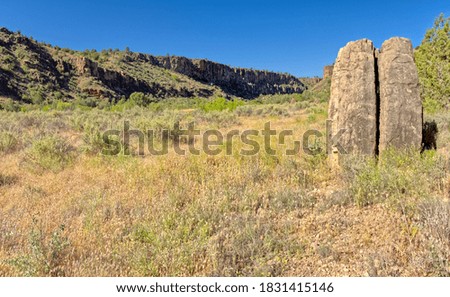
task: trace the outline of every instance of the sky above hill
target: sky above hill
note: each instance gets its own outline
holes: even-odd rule
[[[0,25],[14,31],[20,30],[23,34],[51,44],[78,50],[116,48],[123,49],[128,46],[132,51],[161,55],[178,55],[193,58],[204,58],[233,66],[293,73],[297,76],[321,76],[323,66],[333,63],[339,49],[349,41],[365,38],[373,39],[375,46],[380,47],[383,41],[393,36],[409,37],[415,46],[419,45],[426,31],[441,12],[450,15],[450,2],[446,0],[432,1],[428,0],[330,1],[280,1],[234,0],[215,1],[165,0],[92,1],[8,0],[0,3]]]

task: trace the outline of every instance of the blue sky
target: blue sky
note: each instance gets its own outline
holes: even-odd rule
[[[419,45],[427,28],[431,27],[435,18],[442,12],[450,16],[450,0],[432,1],[428,0],[330,1],[311,0],[307,1],[271,1],[239,0],[215,1],[163,0],[147,1],[141,0],[111,1],[44,1],[2,1],[0,7],[0,25],[52,44],[79,50],[113,48],[124,49],[127,45],[131,50],[158,55],[170,54],[196,58],[204,58],[233,66],[288,72],[298,76],[322,76],[322,66],[333,63],[339,49],[349,41],[364,38],[372,39],[378,48],[383,41],[393,36],[409,37],[415,46]]]

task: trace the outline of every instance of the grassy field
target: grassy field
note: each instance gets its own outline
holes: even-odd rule
[[[314,156],[302,152],[291,156],[284,154],[283,149],[292,145],[293,138],[280,145],[278,135],[271,140],[276,151],[274,156],[262,150],[251,156],[244,156],[238,151],[246,145],[239,140],[232,143],[232,154],[180,155],[171,150],[165,155],[128,156],[124,152],[137,150],[136,139],[116,157],[100,154],[104,146],[101,136],[106,129],[122,129],[125,119],[136,129],[151,129],[161,134],[164,129],[175,129],[178,122],[183,127],[192,122],[202,131],[215,128],[223,133],[233,130],[262,130],[268,121],[276,131],[291,130],[298,136],[310,129],[325,132],[327,102],[312,97],[305,101],[295,98],[274,96],[220,111],[209,108],[169,109],[133,108],[116,111],[93,109],[57,110],[53,109],[18,112],[0,111],[0,276],[345,276],[450,276],[450,178],[448,153],[450,117],[447,113],[426,116],[436,120],[440,129],[438,150],[423,153],[388,151],[378,163],[371,159],[347,158],[340,170],[332,170],[327,161],[324,139],[320,138],[309,144]],[[262,146],[263,136],[253,137]],[[196,139],[195,144],[201,147],[202,139]],[[189,144],[182,141],[181,148]]]

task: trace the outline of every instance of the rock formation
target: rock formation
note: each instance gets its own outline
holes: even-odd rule
[[[420,148],[422,139],[422,106],[419,89],[418,72],[414,62],[413,49],[412,45],[409,39],[395,37],[388,40],[383,43],[380,53],[378,62],[380,95],[380,135],[379,148],[380,152],[391,146],[398,148],[411,147]]]
[[[327,65],[329,66],[324,66],[323,71],[323,79],[325,79],[331,77],[332,77],[334,65]]]
[[[331,93],[329,109],[329,117],[332,121],[330,136],[333,137],[338,134],[341,129],[345,129],[342,135],[339,139],[339,143],[333,143],[332,146],[339,144],[347,153],[374,154],[376,151],[376,140],[377,126],[376,113],[377,109],[376,104],[375,67],[375,50],[372,42],[366,39],[349,43],[339,51],[334,67],[331,86]]]
[[[214,85],[220,87],[225,93],[247,99],[251,99],[263,94],[267,95],[272,94],[283,94],[302,93],[306,88],[302,81],[292,75],[258,70],[239,68],[233,68],[228,66],[203,59],[189,59],[184,57],[172,56],[161,56],[157,57],[150,55],[140,54],[130,55],[131,60],[136,59],[140,59],[155,66],[162,67],[185,75],[194,79],[199,82]]]
[[[328,137],[337,135],[342,128],[342,136],[329,146],[329,152],[332,147],[340,148],[340,153],[356,153],[368,155],[376,155],[389,147],[400,148],[412,147],[418,149],[422,146],[422,105],[419,93],[418,76],[416,67],[414,63],[412,46],[410,40],[403,38],[391,38],[384,43],[380,52],[373,47],[373,43],[366,39],[348,43],[345,47],[340,50],[333,70],[329,111],[329,117],[332,121]]]

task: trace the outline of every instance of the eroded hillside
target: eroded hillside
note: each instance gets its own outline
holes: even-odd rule
[[[177,97],[209,97],[214,96],[239,97],[247,99],[255,98],[261,95],[302,93],[306,88],[300,80],[292,75],[232,67],[202,59],[190,59],[183,57],[168,56],[164,57],[118,50],[88,51],[80,52],[40,43],[19,33],[14,33],[4,28],[0,28],[0,96],[36,103],[51,99],[73,99],[79,97],[87,97],[115,99],[128,96],[134,92],[141,92],[158,98]]]

